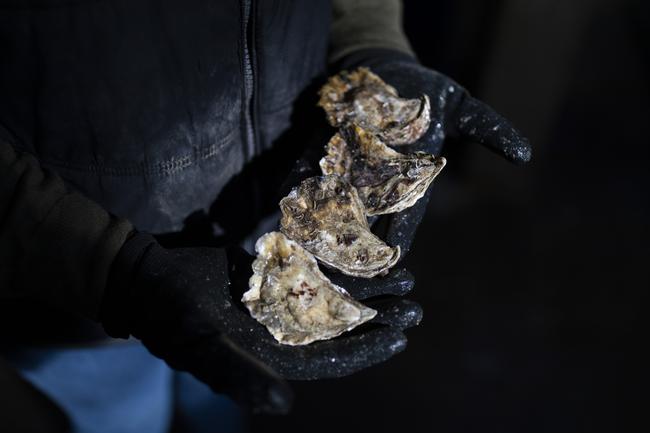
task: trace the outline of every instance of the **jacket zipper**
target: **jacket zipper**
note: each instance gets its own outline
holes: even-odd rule
[[[246,159],[250,160],[253,156],[257,154],[257,141],[255,123],[256,119],[255,100],[256,96],[255,87],[255,68],[256,64],[255,53],[255,36],[254,31],[255,17],[254,0],[242,0],[242,7],[243,25],[242,29],[243,51],[244,98],[244,108],[243,112],[246,148]]]

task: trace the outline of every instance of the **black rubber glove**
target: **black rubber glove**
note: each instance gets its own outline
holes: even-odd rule
[[[400,146],[397,150],[403,153],[408,153],[419,150],[439,156],[446,137],[454,137],[478,143],[501,155],[509,161],[516,163],[527,163],[531,158],[532,152],[528,140],[519,133],[508,121],[484,103],[470,96],[464,88],[448,77],[421,65],[409,55],[396,51],[384,49],[368,49],[353,53],[336,65],[336,70],[352,70],[360,66],[368,67],[388,84],[396,88],[402,98],[416,98],[427,93],[431,102],[431,124],[424,136],[412,145]],[[401,212],[383,217],[381,224],[386,228],[382,238],[391,246],[400,245],[403,258],[410,249],[416,230],[426,211],[431,189],[413,206]]]
[[[163,359],[173,368],[188,371],[217,391],[229,395],[236,401],[256,411],[279,413],[288,412],[293,394],[284,379],[305,380],[345,376],[388,359],[405,348],[406,340],[402,330],[418,323],[421,317],[419,305],[405,301],[390,302],[371,306],[379,311],[374,323],[332,340],[294,347],[278,344],[264,327],[252,318],[240,303],[241,295],[248,287],[252,257],[241,250],[226,250],[214,248],[164,249],[151,235],[135,234],[123,246],[114,263],[102,306],[101,321],[109,334],[116,337],[136,336],[155,355]]]

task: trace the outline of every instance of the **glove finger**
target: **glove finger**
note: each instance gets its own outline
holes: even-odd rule
[[[415,238],[416,232],[426,213],[427,207],[431,194],[432,186],[430,186],[423,197],[418,200],[414,205],[396,214],[388,215],[387,227],[385,231],[385,235],[382,237],[388,245],[400,247],[400,261],[406,256],[410,249]]]
[[[475,141],[506,158],[512,162],[522,164],[531,160],[532,152],[528,139],[523,136],[503,117],[486,104],[468,95],[460,103],[455,120],[455,125],[461,137]]]
[[[226,337],[222,335],[215,335],[198,342],[194,342],[191,347],[185,348],[183,358],[190,361],[189,368],[183,362],[183,367],[192,373],[200,380],[206,383],[215,391],[229,395],[233,400],[255,412],[271,414],[286,414],[290,410],[293,400],[293,393],[287,382],[276,372]]]
[[[390,295],[403,296],[412,290],[415,284],[413,275],[406,268],[392,269],[386,276],[380,276],[372,278],[351,277],[337,272],[327,272],[327,275],[333,283],[343,288],[355,299],[360,300],[383,295]]]
[[[267,351],[260,355],[265,362],[273,367],[282,376],[290,380],[310,380],[343,377],[385,361],[405,349],[407,340],[404,334],[396,328],[382,327],[360,333],[338,338],[328,341],[316,342],[306,346],[281,346],[277,351]]]
[[[377,310],[377,316],[370,322],[387,325],[400,330],[404,330],[418,325],[423,317],[423,311],[421,307],[418,303],[409,300],[399,299],[386,299],[366,302],[366,306]]]

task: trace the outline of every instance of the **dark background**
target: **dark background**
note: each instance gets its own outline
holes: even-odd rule
[[[410,347],[391,361],[348,378],[294,384],[298,396],[290,417],[250,417],[252,432],[300,432],[605,432],[646,431],[641,422],[647,402],[645,363],[640,356],[649,338],[639,327],[650,283],[649,258],[649,144],[650,9],[647,1],[600,0],[564,1],[559,0],[493,1],[482,0],[406,1],[406,29],[422,62],[453,77],[513,121],[533,141],[534,161],[527,167],[512,167],[481,147],[453,142],[443,151],[450,164],[436,182],[429,211],[407,263],[418,281],[411,298],[421,303],[425,313],[422,325],[407,332]]]

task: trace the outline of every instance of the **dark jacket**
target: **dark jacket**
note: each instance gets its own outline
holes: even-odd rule
[[[177,231],[191,212],[210,207],[225,183],[255,155],[268,146],[290,125],[293,101],[313,78],[324,71],[329,30],[330,5],[328,0],[293,1],[279,0],[193,0],[149,1],[136,0],[76,1],[50,0],[37,7],[6,7],[0,15],[0,102],[0,124],[14,136],[17,148],[35,155],[43,166],[57,172],[66,182],[113,213],[129,219],[140,229],[155,232]]]
[[[294,1],[278,0],[196,0],[144,1],[140,0],[74,1],[50,0],[31,7],[17,5],[4,8],[0,14],[0,102],[0,124],[16,150],[34,155],[43,167],[58,174],[72,188],[110,212],[128,220],[139,229],[156,233],[179,231],[190,214],[209,210],[225,184],[252,158],[270,146],[289,126],[296,97],[325,69],[329,34],[330,4],[327,0]],[[3,324],[11,329],[9,338],[27,341],[56,338],[65,341],[101,334],[71,317],[33,303],[3,303],[0,308]],[[46,260],[62,248],[53,241],[31,244],[26,249],[44,248],[47,253],[26,263]],[[44,282],[61,291],[55,274]],[[82,272],[93,272],[90,262]]]
[[[264,184],[274,173],[275,164],[246,164],[295,130],[309,130],[311,126],[296,118],[316,102],[316,88],[309,88],[325,70],[328,48],[331,61],[363,48],[380,47],[409,50],[400,28],[400,0],[331,0],[302,0],[44,0],[37,2],[0,0],[0,340],[28,341],[25,333],[47,340],[74,335],[85,339],[86,333],[75,318],[61,313],[65,309],[97,320],[112,261],[133,227],[154,233],[179,232],[196,213],[224,214],[230,211],[236,224],[247,214],[247,204],[256,200],[238,184],[227,194],[223,190],[243,168]],[[306,107],[297,103],[304,94],[311,95]],[[293,135],[293,144],[302,145]]]

